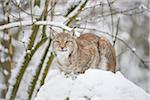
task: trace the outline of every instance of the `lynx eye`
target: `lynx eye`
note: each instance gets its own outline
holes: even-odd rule
[[[55,43],[61,43],[59,41],[55,41]]]
[[[69,40],[67,41],[65,42],[67,43],[71,43],[73,41]]]

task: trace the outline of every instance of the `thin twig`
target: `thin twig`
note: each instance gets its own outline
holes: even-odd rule
[[[105,3],[100,2],[100,3],[87,7],[85,7],[82,11],[88,10],[88,9],[97,7],[102,6],[108,5],[109,4]],[[112,4],[116,1],[118,0],[115,0],[108,3]]]
[[[123,51],[117,55],[116,54],[116,58],[120,56],[129,50],[130,49],[127,49]]]
[[[72,23],[80,13],[85,6],[87,4],[88,0],[84,0],[84,1],[81,0],[81,2],[78,7],[77,6],[75,10],[72,11],[74,12],[71,12],[68,16],[68,17],[65,22],[67,26],[71,26],[70,23]]]
[[[51,11],[56,5],[58,1],[55,0],[55,1],[53,5],[51,5],[51,7],[48,11],[47,13],[51,12]]]
[[[114,32],[114,23],[112,10],[111,5],[109,2],[109,0],[107,0],[107,1],[109,8],[111,19],[111,27],[112,33],[111,34],[115,33]]]
[[[119,27],[120,17],[117,21],[116,31],[115,38],[113,42],[113,47],[114,47],[116,42],[118,33]]]
[[[13,1],[15,0],[10,0],[14,6],[15,6],[23,12],[28,15],[39,16],[41,15],[32,14],[26,11],[17,4]]]
[[[132,12],[140,8],[138,7],[140,6],[137,6],[135,7],[123,10],[118,11],[117,9],[115,10],[111,13],[106,12],[102,15],[99,15],[95,17],[85,16],[84,18],[83,16],[80,22],[81,23],[83,23],[88,20],[95,21],[95,20],[108,17],[112,14],[113,16],[118,14],[122,14],[130,16],[134,14],[136,13],[128,14],[130,13],[128,12]],[[142,13],[149,10],[143,10],[145,11],[136,12],[137,15],[138,14]],[[116,10],[117,10],[117,11],[116,12]],[[98,22],[98,21],[97,20],[97,22]]]

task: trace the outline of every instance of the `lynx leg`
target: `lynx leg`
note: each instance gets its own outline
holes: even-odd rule
[[[115,73],[116,69],[116,60],[115,51],[113,47],[109,41],[107,41],[109,40],[104,37],[100,37],[99,44],[99,46],[100,58],[101,56],[100,61],[100,67],[103,67],[101,68],[106,67],[106,71],[107,70],[111,71]]]

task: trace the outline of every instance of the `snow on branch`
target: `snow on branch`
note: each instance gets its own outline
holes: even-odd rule
[[[69,27],[60,22],[56,22],[46,21],[33,21],[35,22],[29,21],[17,21],[19,22],[14,22],[3,25],[0,26],[0,31],[6,29],[17,27],[22,26],[30,26],[34,24],[35,25],[46,25],[58,27],[64,29],[68,31],[71,31],[73,29]]]
[[[79,14],[85,6],[88,1],[89,0],[81,0],[81,3],[77,6],[79,7],[75,7],[77,8],[71,12],[68,16],[68,18],[66,20],[66,25],[69,25]]]
[[[14,22],[3,25],[0,26],[0,31],[5,30],[3,29],[8,29],[21,26],[25,26],[38,25],[45,25],[57,27],[64,29],[70,32],[71,31],[74,29],[67,26],[61,22],[57,22],[47,21],[33,21],[35,22],[29,21],[17,21],[19,22]],[[75,31],[75,34],[77,37],[80,36],[80,33]]]

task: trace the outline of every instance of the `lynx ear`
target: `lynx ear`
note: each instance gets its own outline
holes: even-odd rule
[[[73,30],[72,29],[70,33],[74,38],[75,34],[75,31]]]
[[[50,38],[53,39],[55,39],[57,37],[57,33],[53,32],[50,33]]]
[[[58,35],[59,34],[55,31],[53,29],[50,33],[50,37],[51,39],[55,39]]]
[[[76,38],[80,36],[80,33],[75,31],[74,28],[71,32],[70,30],[70,34],[75,38]]]
[[[75,35],[75,30],[74,29],[69,32],[69,33],[73,38],[77,38],[76,33]]]

